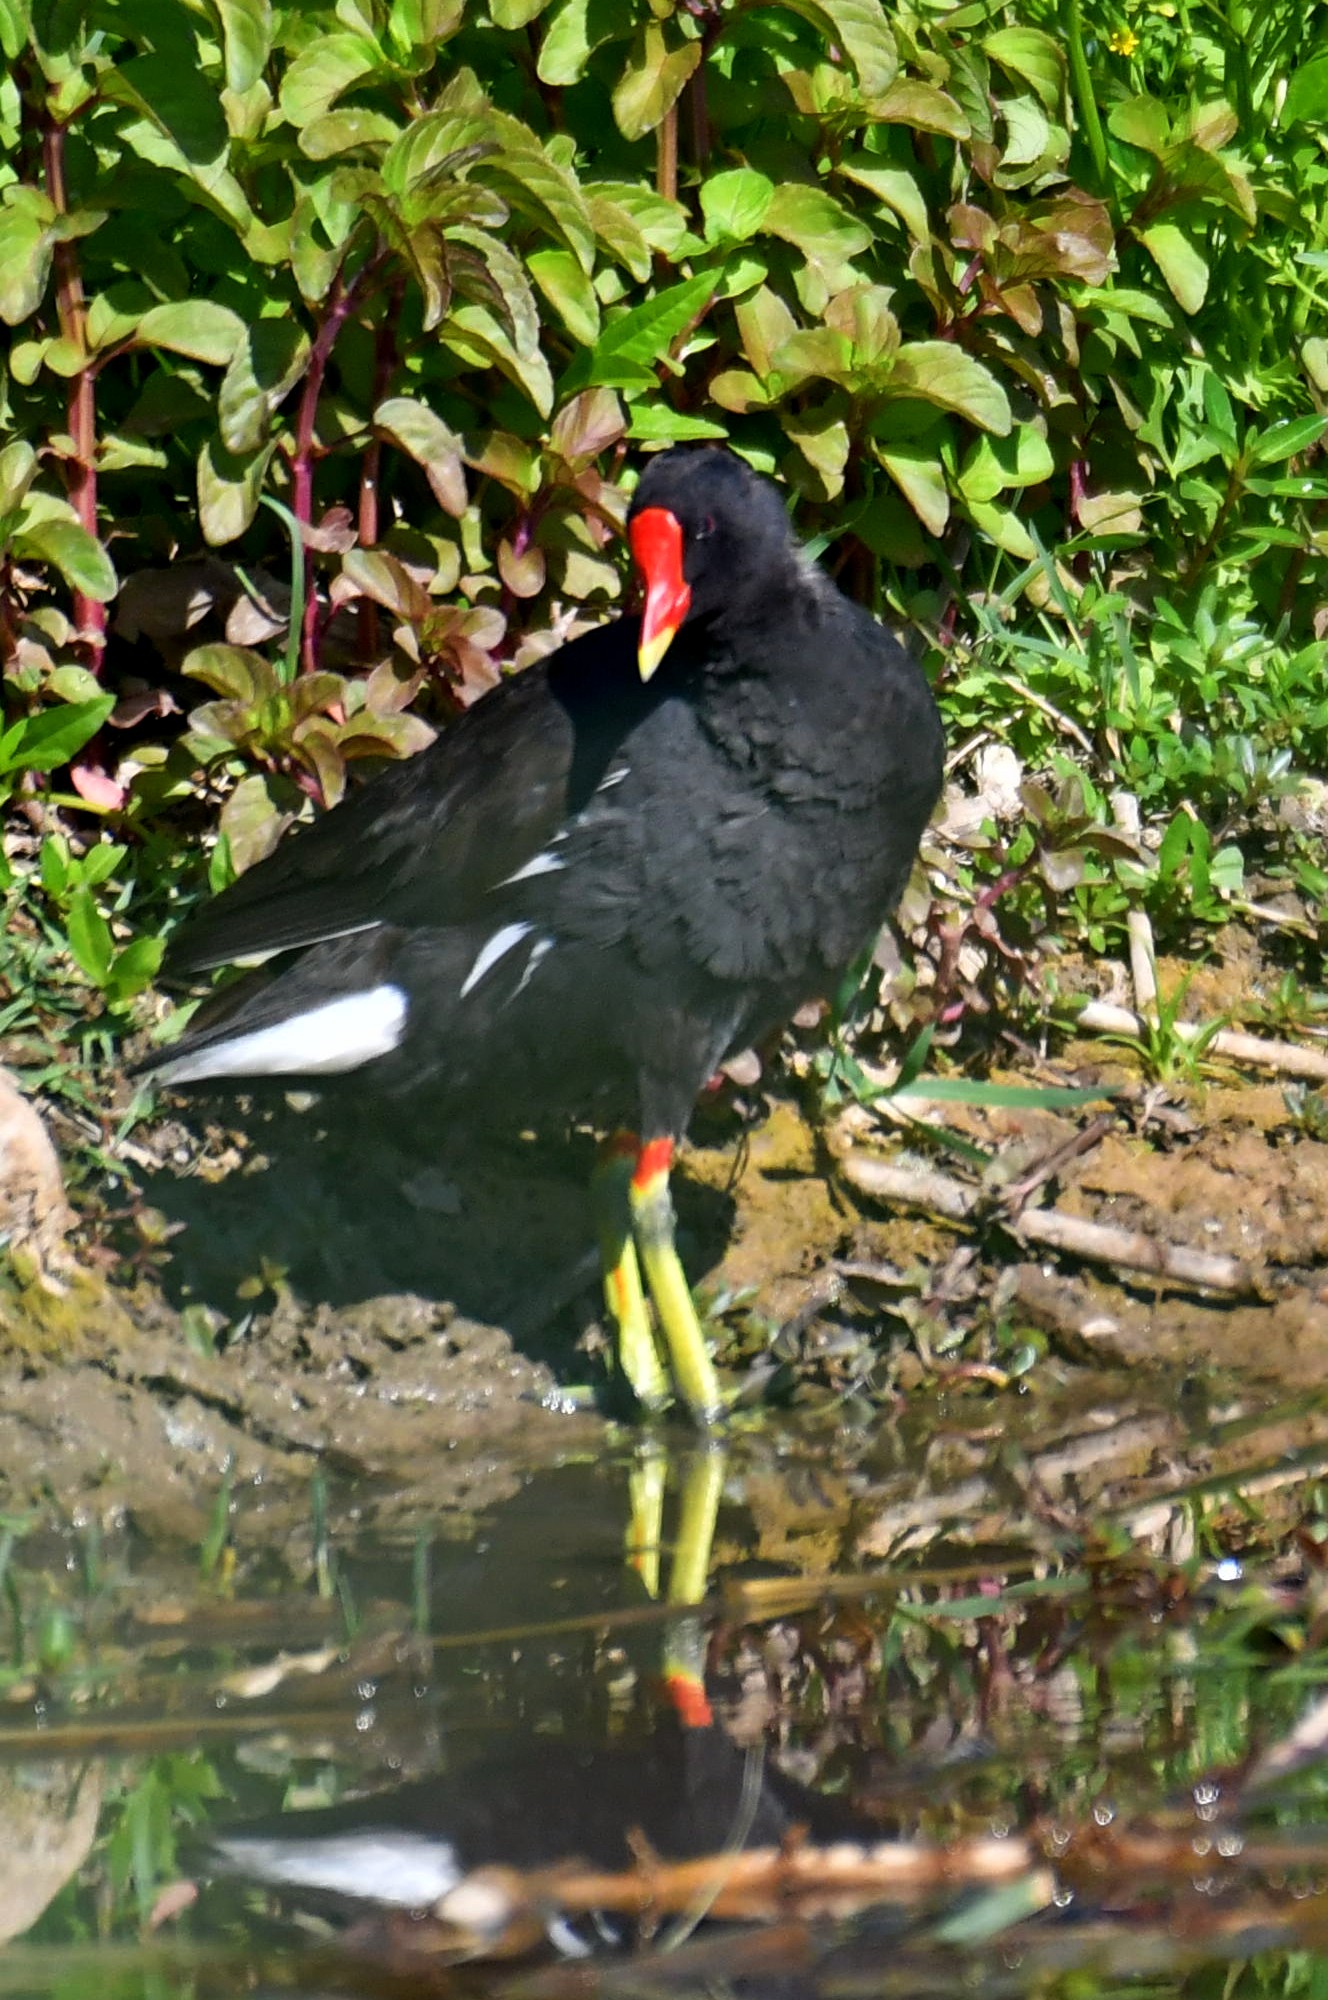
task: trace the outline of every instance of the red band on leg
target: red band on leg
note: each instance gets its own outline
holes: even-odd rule
[[[701,1680],[694,1675],[682,1672],[674,1672],[667,1675],[665,1683],[670,1702],[684,1727],[701,1728],[710,1726],[713,1721],[713,1712]]]
[[[640,1148],[632,1180],[634,1188],[639,1192],[644,1192],[652,1183],[668,1176],[671,1167],[675,1144],[671,1138],[662,1138],[650,1141]]]

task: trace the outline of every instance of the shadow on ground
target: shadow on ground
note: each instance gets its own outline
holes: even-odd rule
[[[452,1306],[460,1315],[504,1327],[521,1351],[568,1378],[587,1373],[572,1352],[577,1338],[600,1320],[599,1271],[588,1188],[597,1148],[589,1133],[511,1139],[459,1130],[423,1102],[406,1106],[323,1102],[295,1109],[279,1097],[247,1103],[239,1123],[233,1098],[188,1107],[195,1138],[144,1180],[143,1193],[175,1229],[162,1278],[167,1297],[178,1308],[196,1301],[236,1319],[249,1311],[245,1300],[280,1286],[310,1305],[346,1309],[389,1294],[410,1294]],[[718,1260],[732,1228],[734,1203],[723,1191],[678,1176],[679,1243],[690,1269],[702,1271]]]

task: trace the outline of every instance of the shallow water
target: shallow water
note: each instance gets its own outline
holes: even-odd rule
[[[685,1437],[615,1445],[514,1476],[511,1496],[473,1511],[436,1508],[387,1483],[314,1475],[277,1509],[261,1486],[220,1486],[211,1529],[198,1543],[28,1516],[11,1520],[2,1549],[8,1622],[0,1681],[0,1838],[9,1848],[0,1926],[24,1938],[0,1956],[0,1992],[168,1994],[279,1987],[304,1993],[457,1983],[499,1990],[744,1986],[814,1992],[1100,1992],[1138,1976],[1156,1993],[1203,1988],[1236,1961],[1245,1991],[1318,1990],[1303,1956],[1323,1944],[1328,1816],[1318,1759],[1284,1747],[1322,1688],[1319,1467],[1328,1461],[1328,1415],[1317,1397],[1269,1410],[1231,1393],[1219,1404],[1160,1381],[1130,1396],[1069,1373],[1034,1396],[925,1398],[871,1432],[830,1414],[736,1436],[727,1452],[706,1609],[697,1623],[650,1591],[623,1551],[644,1481],[666,1489],[658,1588],[666,1599],[685,1508],[717,1463]],[[926,1842],[922,1875],[830,1914],[771,1889],[762,1924],[722,1925],[660,1907],[633,1951],[569,1965],[551,1952],[454,1968],[458,1938],[409,1917],[331,1909],[217,1877],[203,1845],[208,1830],[427,1783],[446,1834],[481,1816],[490,1860],[586,1860],[613,1810],[625,1830],[673,1821],[659,1801],[695,1749],[658,1684],[663,1665],[695,1665],[731,1738],[739,1787],[688,1805],[690,1854],[720,1855],[734,1843],[734,1799],[781,1774],[849,1811],[864,1843]],[[974,1872],[975,1842],[1002,1841],[1000,1882]]]

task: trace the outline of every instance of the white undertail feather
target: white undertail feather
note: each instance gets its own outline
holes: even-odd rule
[[[166,1084],[202,1082],[214,1078],[331,1074],[353,1069],[393,1051],[402,1040],[408,1013],[407,995],[395,984],[385,984],[311,1007],[280,1022],[243,1033],[184,1054],[162,1065],[157,1076]]]
[[[462,1875],[454,1845],[446,1841],[403,1830],[386,1830],[317,1836],[301,1841],[293,1832],[280,1839],[246,1835],[221,1836],[216,1845],[232,1866],[267,1882],[365,1899],[397,1907],[428,1908],[457,1885]]]

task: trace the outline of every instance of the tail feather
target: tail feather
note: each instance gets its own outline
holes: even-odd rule
[[[138,1066],[169,1086],[272,1076],[315,1077],[355,1069],[393,1051],[404,1037],[409,1011],[408,995],[388,974],[391,940],[381,931],[316,946],[282,969],[255,971],[227,988],[202,1007],[180,1040]]]

